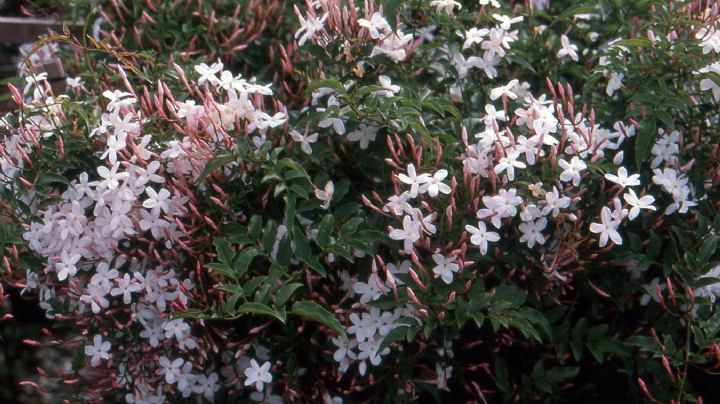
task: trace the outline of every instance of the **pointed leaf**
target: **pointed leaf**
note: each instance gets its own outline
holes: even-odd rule
[[[347,338],[347,336],[339,321],[335,317],[335,316],[322,306],[314,302],[308,301],[303,301],[301,302],[296,302],[292,307],[291,315],[292,314],[318,322],[327,327],[333,330],[345,338]]]

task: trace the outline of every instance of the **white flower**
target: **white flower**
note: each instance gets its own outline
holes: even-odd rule
[[[501,7],[500,3],[496,0],[479,0],[479,4],[483,6],[486,5],[490,4],[492,7],[499,8]]]
[[[396,34],[392,33],[384,38],[381,45],[374,46],[370,56],[371,57],[381,54],[386,56],[396,62],[400,62],[406,59],[407,55],[406,48],[411,45],[414,38],[412,34],[403,34],[399,29]]]
[[[191,386],[195,378],[195,376],[192,372],[193,365],[190,361],[186,361],[177,373],[176,377],[177,381],[177,389],[181,392],[183,397],[189,397],[192,391]]]
[[[659,299],[657,295],[657,289],[656,287],[658,284],[661,291],[666,290],[667,286],[664,284],[659,284],[659,278],[654,278],[651,283],[646,285],[641,285],[646,292],[646,293],[642,295],[640,300],[640,304],[644,306],[648,304],[652,300],[659,303]]]
[[[98,184],[98,188],[106,187],[108,189],[112,190],[118,187],[121,180],[123,180],[129,176],[128,172],[117,173],[120,164],[121,163],[117,162],[113,164],[111,170],[104,166],[97,167],[97,172],[104,180]]]
[[[419,192],[423,193],[427,192],[429,196],[433,197],[437,196],[439,192],[446,194],[450,194],[451,189],[448,185],[441,182],[443,180],[447,177],[448,173],[446,169],[441,169],[428,178],[427,182],[420,186]]]
[[[402,182],[406,184],[411,185],[411,189],[409,195],[413,198],[417,196],[419,191],[419,185],[427,183],[430,179],[430,175],[425,173],[418,176],[416,173],[416,169],[412,163],[407,166],[407,175],[403,174],[398,174],[398,179]]]
[[[385,348],[382,352],[378,351],[382,342],[383,338],[370,338],[360,343],[358,347],[359,351],[358,356],[358,360],[362,361],[361,366],[365,363],[365,359],[369,359],[372,364],[376,366],[380,364],[382,360],[381,355],[389,353],[389,348]],[[361,369],[361,373],[365,373],[363,369]]]
[[[100,158],[103,159],[107,158],[110,164],[115,164],[117,160],[117,153],[126,147],[126,140],[127,134],[123,132],[124,133],[119,133],[117,137],[113,135],[108,136],[107,145],[108,147],[106,151],[102,154]]]
[[[618,175],[609,174],[605,174],[605,178],[615,183],[620,185],[624,188],[627,186],[636,186],[640,185],[639,179],[641,175],[637,174],[630,175],[628,178],[628,173],[626,167],[620,167],[618,170]]]
[[[436,385],[439,390],[451,391],[450,390],[447,384],[449,378],[452,376],[453,366],[443,367],[440,363],[436,363],[435,367],[437,376],[436,377]]]
[[[375,94],[386,97],[392,97],[401,90],[401,87],[397,85],[393,85],[390,78],[384,75],[378,77],[380,85],[385,89],[381,90],[375,92]]]
[[[259,366],[255,359],[251,359],[250,365],[251,366],[245,369],[244,373],[247,378],[244,383],[245,386],[249,386],[254,384],[257,391],[261,392],[263,391],[264,383],[270,383],[272,380],[272,376],[269,371],[271,366],[270,362],[266,362],[261,366]]]
[[[542,211],[534,204],[527,204],[520,213],[520,218],[525,222],[531,221],[539,218],[543,216]]]
[[[492,104],[486,104],[484,110],[485,108],[486,114],[483,119],[485,125],[491,127],[496,124],[498,120],[505,121],[507,120],[507,118],[504,110],[498,111],[496,109]]]
[[[389,285],[393,283],[397,285],[404,285],[404,281],[397,276],[401,274],[408,274],[412,263],[408,260],[404,260],[397,265],[390,263],[387,264],[387,271],[390,275],[388,278],[388,283]]]
[[[207,400],[212,401],[215,393],[220,387],[218,383],[219,377],[217,373],[213,372],[208,377],[203,374],[196,375],[194,382],[192,386],[192,391],[196,394],[202,394]]]
[[[570,206],[571,200],[569,197],[564,196],[560,197],[557,187],[553,186],[553,190],[546,193],[545,198],[546,205],[543,207],[542,214],[546,215],[551,212],[553,217],[555,217],[559,214],[559,210],[568,208]]]
[[[513,188],[508,189],[510,190],[500,189],[497,196],[483,196],[482,200],[486,208],[478,210],[477,215],[479,219],[490,217],[493,224],[496,228],[500,229],[502,219],[506,217],[514,217],[517,213],[517,208],[523,201],[521,197],[517,196],[517,190]]]
[[[523,234],[520,238],[519,242],[526,242],[529,248],[533,248],[536,242],[541,245],[545,243],[545,239],[541,233],[546,227],[547,223],[547,219],[543,217],[535,221],[528,221],[524,222],[519,225],[519,229]]]
[[[84,82],[82,78],[78,76],[73,78],[69,76],[66,80],[67,85],[72,88],[74,89],[83,88],[84,86]]]
[[[488,232],[485,223],[481,221],[478,222],[478,228],[470,225],[466,225],[465,228],[471,235],[471,239],[470,240],[473,245],[479,246],[481,254],[487,254],[488,246],[488,241],[495,242],[499,240],[500,236],[495,232]]]
[[[515,177],[515,168],[519,168],[522,169],[527,167],[525,163],[517,160],[521,154],[516,150],[508,150],[506,156],[501,158],[497,165],[494,168],[494,172],[499,175],[504,171],[508,172],[507,173],[507,178],[509,181],[513,181]]]
[[[368,29],[370,33],[372,39],[379,39],[383,37],[385,33],[391,31],[391,27],[389,25],[387,21],[381,13],[376,12],[372,15],[370,20],[364,19],[365,18],[358,19],[358,26]]]
[[[223,70],[223,64],[219,61],[216,63],[214,63],[210,66],[204,63],[195,66],[194,70],[201,75],[197,81],[198,86],[202,86],[206,82],[213,84],[220,84],[216,74]]]
[[[499,27],[505,30],[510,30],[512,24],[523,21],[523,16],[520,16],[512,18],[508,16],[504,15],[496,14],[492,14],[492,17],[500,23]]]
[[[334,352],[333,357],[335,361],[340,363],[347,358],[355,360],[358,356],[351,350],[358,345],[357,339],[348,339],[340,336],[338,337],[332,337],[331,341],[338,349]]]
[[[143,207],[147,208],[152,210],[154,214],[159,214],[160,211],[164,211],[164,212],[169,214],[171,210],[171,205],[169,204],[171,193],[167,190],[162,187],[158,193],[152,187],[146,187],[144,192],[148,195],[148,199],[143,202]]]
[[[493,59],[496,55],[503,58],[506,54],[505,49],[510,49],[510,43],[517,40],[517,31],[509,33],[503,29],[494,27],[491,28],[487,39],[481,44],[481,48],[486,51],[482,58],[488,60]]]
[[[613,220],[611,211],[607,206],[603,206],[601,213],[601,224],[595,223],[590,223],[590,230],[591,232],[600,234],[599,245],[600,247],[604,247],[608,243],[608,238],[618,245],[622,245],[622,239],[620,235],[616,230],[620,222],[619,220]]]
[[[103,342],[102,336],[98,334],[93,337],[93,345],[86,345],[84,348],[85,355],[91,356],[91,366],[95,367],[99,365],[101,360],[105,359],[106,360],[110,358],[109,352],[111,348],[111,343],[108,341]]]
[[[462,6],[459,2],[452,0],[432,0],[431,3],[431,7],[435,7],[438,12],[442,10],[448,15],[452,15],[455,7],[461,10]]]
[[[623,196],[624,200],[633,207],[629,210],[628,218],[631,220],[635,219],[639,214],[641,209],[646,209],[655,211],[657,209],[651,204],[655,201],[654,196],[648,195],[638,198],[634,190],[630,189]]]
[[[611,72],[606,89],[606,94],[611,97],[615,91],[623,87],[622,81],[624,77],[624,73]]]
[[[352,290],[360,296],[360,302],[364,304],[368,304],[372,301],[376,300],[382,295],[382,291],[379,286],[374,275],[372,273],[368,279],[367,283],[363,282],[357,282],[352,285]]]
[[[489,34],[489,30],[484,28],[480,29],[474,27],[469,30],[465,32],[464,36],[465,40],[462,49],[466,49],[470,47],[474,44],[480,44],[483,40],[485,36]]]
[[[561,35],[561,49],[557,53],[557,59],[561,59],[569,56],[573,61],[577,62],[579,59],[577,51],[578,51],[578,47],[575,45],[570,43],[569,38],[565,35]]]
[[[126,273],[122,278],[116,278],[115,281],[117,283],[117,287],[113,288],[110,292],[111,296],[116,296],[123,295],[123,302],[126,304],[130,304],[132,300],[131,292],[138,292],[144,289],[144,287],[136,282],[132,282],[130,275]]]
[[[315,189],[314,192],[316,197],[323,202],[321,206],[325,209],[328,209],[332,199],[334,191],[334,185],[332,181],[328,181],[325,186],[323,190],[319,189]]]
[[[391,228],[390,230],[389,237],[394,240],[404,241],[404,249],[407,254],[410,254],[413,250],[413,244],[420,239],[422,226],[421,222],[413,221],[411,215],[406,215],[403,219],[403,229],[397,229]]]
[[[81,255],[76,253],[71,255],[66,251],[61,251],[61,257],[60,261],[55,265],[55,269],[59,280],[62,281],[68,278],[68,276],[74,276],[77,272],[76,265],[82,257]]]
[[[505,85],[498,87],[492,89],[490,95],[490,100],[496,100],[504,96],[510,99],[514,100],[518,98],[517,94],[513,90],[520,81],[516,79],[514,79]]]
[[[134,103],[137,101],[130,93],[117,90],[112,91],[106,90],[102,95],[111,101],[107,105],[107,111],[116,111],[123,107]]]
[[[404,191],[399,195],[393,195],[388,198],[388,201],[383,208],[383,211],[388,212],[392,211],[396,215],[401,215],[403,212],[407,213],[411,213],[413,208],[408,202],[412,197],[408,191]]]
[[[564,171],[560,174],[560,180],[564,182],[572,181],[574,186],[579,186],[581,179],[580,172],[586,169],[587,167],[584,161],[583,161],[577,156],[573,156],[570,163],[561,158],[558,163]]]
[[[168,384],[172,384],[176,382],[181,374],[184,361],[182,358],[178,358],[171,362],[166,356],[160,356],[158,363],[162,369],[158,369],[158,372],[162,372],[165,376],[165,380]]]
[[[441,254],[433,254],[432,258],[436,265],[433,269],[433,274],[434,272],[436,278],[441,277],[443,281],[447,284],[451,283],[453,279],[453,273],[459,271],[459,265],[454,263],[457,257],[446,257]]]
[[[300,143],[301,150],[308,155],[312,154],[311,143],[315,143],[318,138],[318,133],[308,134],[307,131],[304,135],[299,132],[293,129],[290,133],[291,136],[294,141]]]
[[[717,301],[718,296],[720,296],[720,282],[715,282],[717,283],[708,284],[702,287],[695,289],[693,292],[696,297],[708,297],[713,304]],[[707,273],[700,277],[700,279],[709,279],[720,280],[720,265],[718,265],[709,270]]]
[[[323,30],[323,25],[330,13],[328,12],[322,15],[320,19],[315,16],[309,15],[306,20],[300,13],[299,9],[295,5],[295,11],[300,22],[301,26],[295,34],[295,38],[298,39],[298,46],[304,46],[305,42],[314,38],[317,32]]]
[[[378,129],[374,127],[363,124],[360,124],[357,130],[350,132],[347,136],[348,140],[355,142],[358,141],[360,142],[360,148],[363,150],[367,149],[369,143],[375,140]]]

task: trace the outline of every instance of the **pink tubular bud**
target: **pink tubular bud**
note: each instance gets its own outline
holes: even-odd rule
[[[409,273],[412,280],[425,292],[427,291],[427,288],[422,282],[419,278],[416,272],[411,268],[409,268]]]
[[[674,383],[676,382],[675,377],[672,371],[670,366],[669,361],[666,356],[663,355],[661,359],[663,367],[665,370],[668,376],[672,381]]]
[[[652,401],[656,401],[647,388],[646,384],[645,383],[642,379],[643,378],[637,377],[637,382],[638,386],[643,393],[648,399]]]
[[[413,302],[419,306],[421,306],[422,308],[423,305],[417,298],[414,292],[411,288],[407,287],[406,290],[408,295]]]

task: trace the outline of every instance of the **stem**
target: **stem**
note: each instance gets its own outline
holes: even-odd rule
[[[690,323],[688,320],[686,323],[686,328],[684,350],[684,355],[682,377],[680,381],[678,396],[676,401],[680,404],[684,402],[684,398],[683,396],[685,383],[687,378],[687,372],[689,360],[690,346],[690,336],[691,330]]]

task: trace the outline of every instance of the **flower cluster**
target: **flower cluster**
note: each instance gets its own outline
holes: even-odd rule
[[[62,97],[73,103],[67,96],[53,97],[44,75],[27,76],[25,111],[29,115],[20,130],[4,140],[3,187],[11,187],[16,179],[28,186],[23,196],[30,211],[17,211],[18,216],[35,215],[39,220],[29,221],[23,236],[29,248],[45,260],[41,271],[27,270],[27,286],[23,292],[37,290],[48,318],[74,318],[90,330],[99,330],[84,351],[94,368],[105,362],[115,363],[114,385],[127,389],[127,402],[163,402],[167,394],[213,396],[221,384],[209,358],[188,356],[193,352],[207,349],[205,341],[186,320],[172,315],[200,302],[194,293],[199,275],[190,269],[198,240],[191,237],[198,200],[189,184],[200,185],[208,163],[221,148],[232,147],[232,139],[226,135],[239,124],[246,133],[258,135],[255,144],[261,146],[268,129],[283,125],[286,119],[282,111],[271,116],[263,111],[262,96],[272,95],[270,88],[235,76],[218,63],[210,67],[202,63],[194,68],[200,75],[198,85],[209,91],[198,106],[193,98],[175,102],[167,89],[167,112],[179,120],[175,128],[185,134],[180,139],[164,140],[152,131],[145,102],[128,86],[127,90],[106,90],[102,95],[107,103],[96,127],[89,131],[88,142],[99,146],[95,156],[99,166],[76,174],[73,179],[41,196],[20,175],[30,153],[41,153],[44,139],[62,144],[68,126]],[[267,365],[246,378],[262,392],[262,383],[269,382]],[[229,164],[222,168],[229,172],[233,169]],[[222,100],[211,99],[211,93]]]
[[[26,300],[36,298],[47,319],[69,330],[26,339],[32,346],[52,345],[50,334],[76,350],[70,369],[53,372],[80,400],[124,399],[127,403],[249,399],[260,402],[308,401],[334,403],[376,400],[382,394],[393,400],[509,401],[587,397],[606,402],[609,398],[582,375],[601,370],[631,395],[644,394],[650,401],[697,400],[694,389],[720,360],[715,335],[717,321],[720,157],[717,104],[720,99],[718,8],[701,2],[647,2],[626,8],[612,2],[529,1],[525,2],[432,0],[427,2],[311,0],[283,8],[282,3],[256,0],[221,16],[221,6],[192,0],[204,35],[186,26],[173,32],[187,48],[164,52],[160,41],[149,46],[170,61],[166,66],[143,47],[147,39],[139,30],[120,38],[112,29],[100,40],[84,42],[59,33],[44,39],[70,45],[41,49],[11,92],[19,110],[0,119],[0,235],[0,276]],[[69,77],[64,92],[40,69],[52,52],[66,52]],[[134,11],[110,1],[115,10],[102,12],[98,27],[123,27]],[[167,27],[154,0],[138,21]],[[237,20],[247,13],[258,17],[241,30]],[[218,37],[203,56],[197,41]],[[45,382],[26,381],[25,385],[47,388]]]

